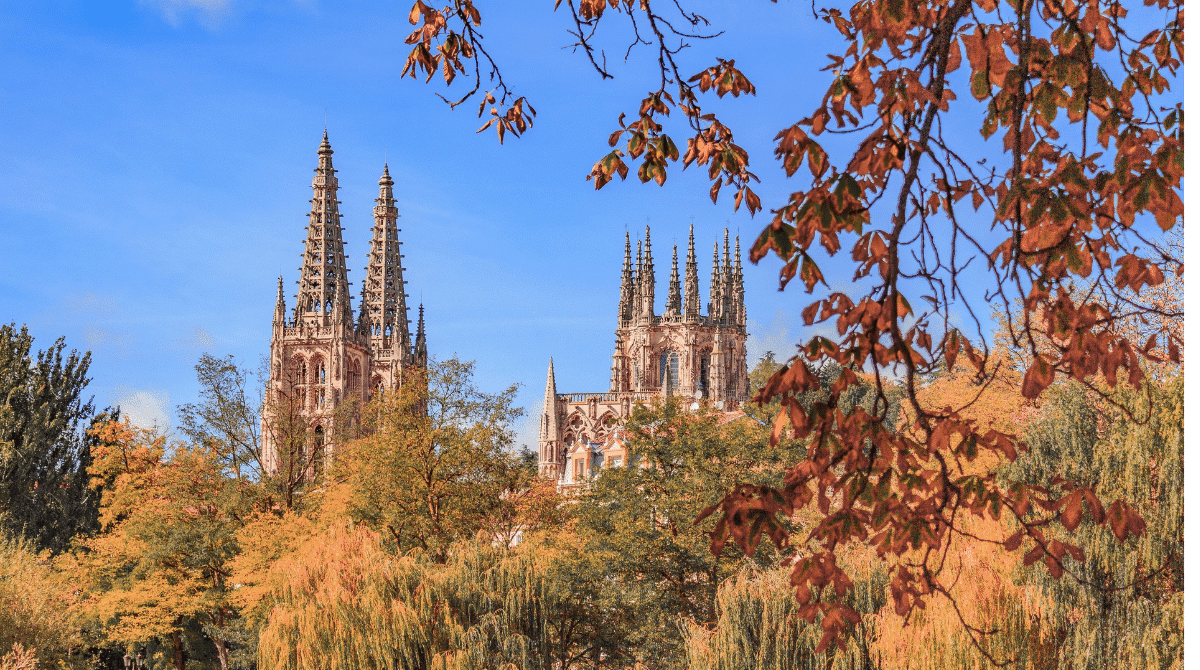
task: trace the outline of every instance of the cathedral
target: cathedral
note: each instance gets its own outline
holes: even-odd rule
[[[326,131],[318,150],[318,163],[312,183],[313,191],[295,305],[289,314],[280,277],[272,327],[269,382],[262,422],[264,465],[270,473],[278,471],[285,446],[280,443],[297,438],[281,434],[281,426],[296,425],[308,449],[321,447],[332,428],[336,407],[347,401],[365,402],[377,388],[398,386],[408,370],[425,367],[427,359],[423,305],[420,309],[415,336],[411,335],[397,227],[398,212],[393,197],[393,183],[385,163],[373,212],[374,222],[357,319],[352,311],[337,192],[338,180],[332,162],[333,153]]]
[[[702,314],[694,230],[690,231],[682,287],[679,274],[678,246],[673,251],[670,279],[663,314],[655,315],[655,274],[649,227],[643,244],[639,239],[635,257],[626,234],[610,388],[607,393],[557,393],[551,358],[539,428],[538,450],[540,475],[557,480],[561,486],[577,486],[599,468],[621,466],[628,457],[615,429],[630,416],[633,406],[673,395],[711,404],[719,410],[735,410],[748,399],[748,374],[746,360],[746,315],[739,239],[735,238],[732,260],[727,229],[723,252],[715,242],[707,314]]]

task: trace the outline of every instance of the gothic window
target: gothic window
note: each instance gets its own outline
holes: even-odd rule
[[[307,371],[307,364],[302,358],[299,362],[298,366],[296,382],[298,384],[302,384],[306,383]]]
[[[318,383],[324,384],[326,380],[326,367],[323,362],[319,364],[318,377]]]
[[[659,368],[659,379],[661,387],[667,378],[668,371],[670,376],[670,385],[672,389],[676,389],[679,384],[679,357],[674,351],[666,350],[660,355]]]
[[[700,356],[700,380],[699,384],[702,395],[702,397],[709,397],[708,387],[709,373],[710,358],[708,353],[705,353]]]
[[[317,406],[323,408],[325,405],[326,397],[326,393],[325,389],[319,389],[317,396]]]

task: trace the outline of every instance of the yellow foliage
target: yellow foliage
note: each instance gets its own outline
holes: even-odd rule
[[[1046,606],[1036,590],[1023,583],[1019,554],[1005,551],[1001,546],[984,543],[956,534],[946,551],[940,579],[954,600],[939,592],[930,596],[924,609],[913,609],[907,622],[889,605],[867,618],[873,620],[877,635],[872,644],[873,654],[881,667],[891,670],[983,670],[992,666],[971,640],[970,635],[998,661],[1015,661],[1013,668],[1055,667],[1045,665],[1051,653]],[[981,537],[1003,536],[1002,523],[986,518],[971,518],[963,524],[964,530]]]
[[[39,660],[65,659],[81,646],[78,620],[71,607],[75,599],[71,585],[53,568],[47,553],[35,553],[27,541],[0,536],[0,651],[9,650],[0,664],[4,670],[32,669]]]

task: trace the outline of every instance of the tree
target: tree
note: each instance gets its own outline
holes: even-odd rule
[[[0,533],[0,651],[20,658],[26,653],[33,659],[48,665],[58,660],[66,666],[74,654],[77,660],[83,642],[78,617],[70,606],[75,599],[69,584],[62,574],[56,571],[45,552],[39,553],[28,539],[8,536],[6,531]]]
[[[102,490],[101,520],[103,533],[84,541],[74,571],[86,595],[84,609],[90,619],[99,623],[109,641],[128,646],[154,640],[170,640],[176,670],[184,670],[184,631],[192,625],[198,625],[213,645],[222,670],[229,668],[229,627],[238,616],[230,601],[229,563],[239,551],[236,534],[254,506],[255,485],[233,475],[220,450],[176,444],[168,461],[165,457],[165,438],[124,423],[110,422],[96,430],[100,442],[92,468],[93,484]]]
[[[587,638],[578,635],[594,623],[582,617],[569,574],[562,570],[563,549],[533,541],[513,548],[491,542],[486,535],[453,543],[440,562],[429,552],[412,551],[399,555],[387,549],[386,536],[361,526],[336,525],[314,537],[273,569],[272,608],[261,638],[259,665],[264,670],[296,670],[313,667],[413,670],[424,669],[567,670],[589,666]]]
[[[790,544],[782,522],[797,510],[815,504],[824,519],[806,532],[824,548],[796,556],[793,578],[804,617],[832,622],[820,647],[842,641],[859,617],[841,600],[852,584],[837,560],[848,542],[869,539],[893,573],[893,601],[905,613],[948,589],[934,557],[962,533],[964,517],[1001,516],[1018,524],[1008,550],[1024,547],[1055,576],[1068,545],[1050,544],[1045,525],[1078,516],[1082,500],[1096,498],[1095,485],[1075,482],[1060,491],[968,470],[981,453],[1013,460],[1024,447],[1013,433],[981,427],[964,412],[974,398],[934,408],[919,401],[920,378],[965,356],[984,386],[994,377],[981,301],[1000,305],[1005,346],[1021,351],[1023,396],[1035,400],[1059,377],[1072,379],[1120,405],[1119,385],[1145,393],[1144,362],[1179,358],[1179,333],[1167,325],[1183,316],[1142,293],[1164,283],[1164,267],[1182,269],[1182,261],[1159,236],[1182,223],[1183,104],[1175,91],[1182,69],[1183,2],[1164,0],[1129,8],[1117,0],[1077,3],[1058,0],[865,0],[849,9],[813,8],[847,45],[843,54],[830,54],[831,85],[813,111],[778,133],[775,155],[790,178],[807,162],[812,181],[775,207],[749,255],[755,263],[774,252],[782,261],[781,288],[798,276],[810,294],[821,284],[824,293],[802,310],[806,325],[831,321],[838,335],[811,337],[756,397],[759,402],[780,399],[775,438],[787,431],[812,444],[781,490],[731,493],[721,508],[730,536],[714,537],[714,553],[731,537],[751,553],[764,530],[785,549]],[[687,41],[706,36],[708,21],[676,1],[582,0],[567,2],[577,46],[605,78],[599,23],[629,19],[633,45],[649,43],[661,83],[608,138],[613,150],[597,162],[589,175],[598,189],[630,171],[625,159],[639,161],[638,180],[665,183],[670,162],[707,167],[714,203],[725,185],[734,188],[733,207],[761,211],[747,152],[734,142],[734,131],[701,106],[704,94],[755,94],[752,82],[727,58],[689,77],[675,58]],[[412,50],[401,74],[441,75],[448,85],[475,59],[475,88],[450,104],[460,104],[480,90],[481,74],[499,74],[481,43],[481,15],[474,0],[456,0],[440,12],[417,0],[410,14]],[[497,78],[498,87],[481,95],[500,138],[527,130],[533,109]],[[894,374],[911,409],[912,430],[888,431],[887,385]],[[1105,501],[1110,528],[1119,538],[1138,533],[1141,522],[1126,500]],[[798,398],[821,387],[815,372],[831,364],[841,371],[827,398],[806,408]],[[841,409],[840,395],[862,383],[874,385],[876,401],[868,408]],[[682,154],[667,127],[672,109],[681,113],[688,137]],[[858,145],[846,152],[820,140],[823,133],[858,135]],[[848,291],[832,289],[826,273],[846,274]],[[978,126],[981,138],[965,141],[959,119]],[[815,244],[841,263],[821,268]],[[830,508],[828,490],[843,503]]]
[[[797,456],[798,443],[786,441],[773,450],[769,444],[770,430],[748,417],[723,425],[724,415],[706,406],[693,413],[674,399],[656,408],[637,407],[624,429],[630,466],[603,469],[569,509],[583,545],[581,551],[600,566],[578,571],[598,581],[592,588],[621,615],[613,625],[621,628],[609,652],[614,667],[627,667],[636,662],[647,668],[677,668],[684,659],[684,620],[705,626],[717,621],[717,588],[747,561],[731,546],[716,556],[710,553],[709,532],[694,523],[706,507],[717,505],[728,490],[737,487],[782,486],[784,464]],[[767,547],[759,547],[751,562],[766,566],[779,560]]]
[[[1118,666],[1167,669],[1183,667],[1183,591],[1184,569],[1183,508],[1183,377],[1171,375],[1143,395],[1121,390],[1122,400],[1137,412],[1133,417],[1113,408],[1078,383],[1064,384],[1048,393],[1042,413],[1026,434],[1031,449],[1003,473],[1010,478],[1041,483],[1064,494],[1084,497],[1087,503],[1079,511],[1065,510],[1063,524],[1068,529],[1078,526],[1073,535],[1059,531],[1050,542],[1076,542],[1081,549],[1062,562],[1062,570],[1071,572],[1077,579],[1051,580],[1043,571],[1031,571],[1028,580],[1045,602],[1048,633],[1053,635],[1058,658],[1081,670]],[[1126,542],[1096,529],[1106,514],[1128,514],[1120,508],[1107,510],[1093,502],[1086,489],[1080,495],[1053,480],[1055,476],[1094,484],[1100,497],[1137,501],[1145,517],[1145,533]],[[1132,518],[1119,519],[1115,527],[1132,535]],[[1092,525],[1082,524],[1082,516],[1091,516]]]
[[[248,371],[238,366],[232,355],[220,359],[205,353],[200,358],[195,367],[200,389],[200,402],[178,406],[179,431],[198,444],[210,444],[233,469],[237,477],[242,476],[244,467],[251,478],[262,480],[265,475],[260,432],[261,418],[261,403],[247,388],[250,377]]]
[[[526,488],[531,478],[510,452],[513,440],[510,424],[522,411],[511,406],[517,388],[513,386],[498,394],[487,394],[473,385],[474,363],[452,359],[430,364],[427,371],[411,371],[400,388],[379,390],[365,409],[363,423],[367,436],[347,443],[335,461],[334,480],[346,486],[349,513],[352,518],[389,533],[400,552],[419,547],[441,561],[451,541],[473,538],[479,530],[492,529],[505,508],[516,501],[509,497]]]
[[[75,534],[91,530],[95,522],[96,502],[87,487],[86,471],[90,455],[80,423],[90,418],[94,408],[83,396],[91,354],[65,353],[65,342],[61,337],[46,350],[31,355],[33,339],[24,326],[19,331],[12,324],[0,326],[0,525],[7,533],[25,535],[40,547],[59,551],[65,548]]]

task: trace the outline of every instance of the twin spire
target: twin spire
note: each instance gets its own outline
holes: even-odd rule
[[[379,181],[379,195],[375,202],[373,227],[365,279],[362,284],[360,310],[356,324],[350,305],[350,294],[337,192],[338,182],[332,163],[333,153],[326,130],[318,150],[318,163],[312,183],[313,192],[296,305],[293,314],[292,325],[343,326],[370,340],[373,348],[391,348],[399,359],[406,362],[414,356],[416,347],[424,347],[423,307],[418,325],[418,343],[414,345],[410,333],[398,226],[392,179],[386,163]],[[277,307],[284,304],[281,277]]]
[[[723,259],[719,242],[714,242],[713,266],[707,317],[701,315],[698,272],[693,225],[690,229],[683,281],[681,286],[678,264],[678,245],[673,248],[671,273],[664,314],[657,318],[654,313],[655,276],[651,250],[650,230],[647,225],[645,240],[637,243],[636,262],[631,262],[631,245],[628,233],[626,237],[619,306],[619,327],[627,327],[642,323],[653,323],[657,321],[677,321],[745,326],[744,286],[740,254],[740,240],[735,236],[735,249],[731,257],[728,228],[725,230]]]

